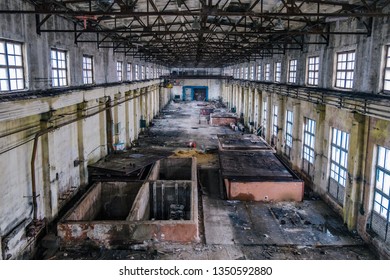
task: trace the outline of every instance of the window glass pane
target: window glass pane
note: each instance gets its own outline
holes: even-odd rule
[[[8,77],[6,69],[2,68],[0,68],[0,79],[7,79]]]
[[[9,85],[7,80],[0,80],[0,89],[1,91],[5,91],[9,90]]]
[[[390,176],[389,174],[385,174],[384,176],[383,187],[383,191],[388,197],[390,194]]]
[[[8,55],[14,55],[15,53],[14,49],[14,45],[11,43],[7,43],[7,51]]]
[[[386,149],[385,158],[385,167],[389,172],[390,170],[390,149]]]
[[[18,80],[17,81],[17,89],[24,89],[24,81],[20,79]]]
[[[6,56],[2,54],[0,54],[0,66],[5,66],[6,64]]]
[[[16,66],[16,63],[15,56],[8,56],[8,62],[10,66]]]
[[[383,167],[385,167],[385,148],[381,147],[378,147],[378,166]]]
[[[377,173],[376,188],[380,190],[384,189],[383,188],[383,184],[384,174],[383,172],[378,170]]]
[[[16,90],[17,88],[17,84],[16,80],[11,80],[10,83],[11,90]]]

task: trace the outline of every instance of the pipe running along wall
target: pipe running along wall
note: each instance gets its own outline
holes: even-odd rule
[[[121,104],[142,96],[148,94],[148,90],[143,93],[139,93],[139,94],[125,99],[121,101],[117,101],[116,103],[112,104],[109,96],[104,97],[109,99],[106,102],[105,108],[97,110],[97,111],[84,116],[73,119],[65,122],[61,124],[50,127],[37,132],[34,137],[33,148],[31,160],[31,171],[32,189],[33,211],[33,219],[37,220],[38,207],[37,198],[36,183],[35,164],[37,153],[38,141],[40,137],[50,132],[78,121],[83,120],[96,115],[105,111],[107,112],[107,116],[112,116],[111,109]],[[113,150],[112,143],[111,143],[111,147],[109,147],[108,151]],[[106,145],[110,145],[108,141]]]

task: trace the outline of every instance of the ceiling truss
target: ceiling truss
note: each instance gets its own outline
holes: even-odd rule
[[[221,67],[268,57],[278,54],[283,54],[288,50],[295,49],[302,50],[307,44],[328,44],[331,35],[353,35],[370,36],[373,18],[390,16],[383,10],[390,5],[390,0],[357,0],[353,2],[328,0],[183,0],[29,0],[32,9],[20,10],[0,10],[0,14],[30,14],[36,17],[36,33],[41,34],[46,32],[67,33],[73,34],[75,43],[93,43],[99,48],[110,48],[115,52],[142,59],[149,62],[171,67]],[[56,16],[64,17],[73,22],[73,28],[65,29],[52,28],[46,23]],[[332,27],[331,22],[348,21],[352,27],[346,31]]]

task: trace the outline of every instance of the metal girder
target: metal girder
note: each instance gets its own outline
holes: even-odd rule
[[[254,0],[247,4],[243,1],[213,0],[184,1],[180,0],[60,0],[25,0],[32,4],[31,8],[27,5],[23,5],[24,9],[18,10],[0,10],[0,14],[35,14],[37,34],[45,32],[54,32],[73,33],[75,43],[96,43],[98,48],[112,48],[114,52],[123,52],[127,55],[141,56],[148,60],[171,65],[191,60],[198,65],[213,63],[217,65],[228,64],[233,61],[246,61],[293,49],[298,49],[310,44],[328,44],[332,36],[347,35],[367,36],[371,34],[372,18],[390,16],[383,8],[389,5],[390,0],[356,1],[352,3],[332,0],[281,0],[271,9],[266,10],[266,0]],[[332,22],[346,19],[355,19],[365,28],[341,31],[330,27]],[[73,28],[65,29],[47,28],[56,25],[47,24],[56,16],[64,17],[73,22]],[[196,17],[199,21],[200,29],[192,29]],[[284,21],[283,30],[277,30],[279,21]],[[95,38],[83,35],[85,34],[96,34]]]

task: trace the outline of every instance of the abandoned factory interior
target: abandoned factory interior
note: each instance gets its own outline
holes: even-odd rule
[[[0,260],[372,260],[390,260],[390,0],[1,0],[0,8]]]

